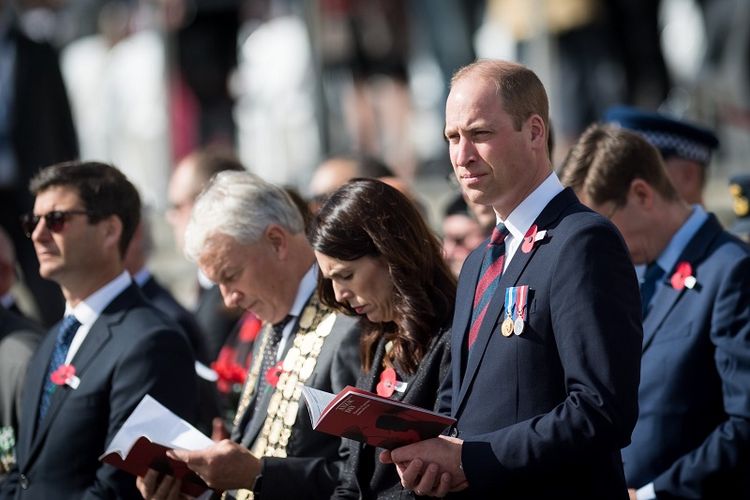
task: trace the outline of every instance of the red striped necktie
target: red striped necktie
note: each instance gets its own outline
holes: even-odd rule
[[[479,281],[476,288],[473,305],[471,324],[467,341],[468,348],[471,348],[478,335],[479,330],[487,311],[489,303],[495,292],[503,272],[505,252],[505,245],[504,241],[509,232],[503,223],[499,223],[494,229],[486,249],[481,269]]]

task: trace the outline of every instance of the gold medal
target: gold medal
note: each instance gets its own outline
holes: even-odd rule
[[[297,384],[298,379],[296,374],[292,374],[287,380],[285,385],[283,389],[283,397],[286,399],[291,399]]]
[[[290,428],[295,423],[299,406],[299,402],[293,402],[288,405],[285,413],[284,420],[284,424]]]
[[[518,317],[513,324],[513,333],[516,335],[521,335],[521,334],[524,330],[525,324],[524,320],[520,317]]]
[[[321,321],[315,331],[318,336],[324,338],[330,333],[332,329],[336,319],[336,315],[332,313],[325,318]]]
[[[501,332],[503,336],[508,337],[512,334],[514,329],[514,325],[513,321],[510,317],[506,317],[506,318],[503,322],[501,328]]]
[[[270,413],[275,413],[277,410],[281,401],[281,397],[282,397],[281,393],[279,391],[275,391],[270,400],[267,411]]]
[[[270,434],[269,432],[268,442],[273,445],[274,445],[278,442],[282,428],[282,423],[279,421],[274,421],[271,427]]]
[[[311,353],[315,344],[316,339],[315,335],[309,334],[305,334],[301,340],[299,349],[301,354],[306,356]]]
[[[299,325],[299,329],[308,329],[313,323],[315,316],[315,307],[306,307],[302,314],[300,318]]]
[[[299,379],[304,382],[309,378],[313,371],[315,367],[317,360],[316,358],[307,358],[304,363],[300,370]]]
[[[284,359],[283,364],[283,372],[291,372],[295,368],[295,364],[300,354],[300,349],[296,347],[291,347]]]

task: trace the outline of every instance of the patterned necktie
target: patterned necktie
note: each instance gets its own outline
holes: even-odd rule
[[[649,305],[654,294],[657,282],[664,276],[665,272],[655,261],[647,266],[641,286],[642,312],[643,319],[645,318],[649,310]]]
[[[253,415],[257,412],[265,397],[265,392],[269,389],[270,385],[267,379],[267,375],[270,369],[277,363],[278,347],[282,338],[285,326],[295,317],[291,315],[287,315],[281,322],[273,325],[270,332],[270,336],[264,347],[261,368],[260,372],[258,390],[257,390]]]
[[[54,348],[47,371],[45,376],[43,389],[40,400],[38,424],[42,423],[50,404],[52,395],[55,390],[55,384],[50,380],[50,376],[58,367],[64,363],[74,335],[81,325],[79,321],[72,315],[65,316],[59,327]]]
[[[486,249],[480,274],[480,278],[475,292],[471,324],[466,346],[470,349],[476,339],[490,301],[496,290],[503,272],[505,252],[505,239],[509,233],[504,224],[499,223],[494,229]]]

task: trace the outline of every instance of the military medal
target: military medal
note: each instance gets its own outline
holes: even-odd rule
[[[501,326],[501,332],[503,336],[508,337],[513,333],[514,327],[513,317],[514,303],[516,292],[515,287],[508,287],[505,291],[505,303],[506,317]]]
[[[516,318],[513,327],[513,333],[520,336],[523,332],[525,327],[525,320],[528,296],[528,285],[525,285],[517,287],[516,314]]]

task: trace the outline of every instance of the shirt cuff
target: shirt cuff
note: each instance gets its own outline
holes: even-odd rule
[[[654,500],[657,498],[655,492],[654,485],[653,483],[649,483],[636,491],[636,496],[637,500]]]

